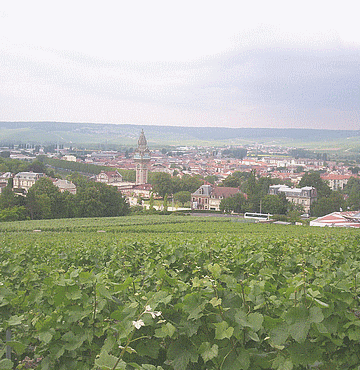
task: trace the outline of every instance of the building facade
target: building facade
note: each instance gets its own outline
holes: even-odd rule
[[[236,194],[240,192],[239,188],[224,187],[218,187],[211,185],[203,185],[192,194],[191,195],[192,205],[192,209],[203,210],[211,210],[220,211],[220,204],[223,198],[227,198]]]
[[[149,163],[151,158],[150,151],[147,146],[147,141],[145,137],[144,131],[142,129],[140,136],[138,140],[138,146],[134,153],[133,159],[136,165],[136,185],[140,185],[148,183],[148,179]]]
[[[291,188],[285,185],[271,185],[269,188],[269,195],[277,195],[280,193],[284,193],[287,200],[295,204],[301,205],[306,213],[310,213],[310,209],[312,204],[317,201],[317,192],[315,188],[310,186],[299,188]]]
[[[107,184],[117,183],[122,182],[122,175],[117,171],[101,171],[96,177],[96,181],[99,182],[101,182]]]
[[[13,190],[15,191],[21,189],[22,189],[27,193],[30,188],[34,185],[37,180],[44,176],[44,174],[42,173],[26,172],[19,172],[14,176],[13,181]]]
[[[76,193],[76,185],[70,181],[69,180],[61,179],[57,179],[53,182],[55,186],[57,186],[62,193],[66,191],[70,193],[75,195]]]

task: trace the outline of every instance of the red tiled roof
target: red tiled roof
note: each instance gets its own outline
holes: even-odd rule
[[[236,194],[240,192],[239,188],[227,187],[214,187],[212,191],[211,196],[218,198],[223,197],[221,198],[226,198]]]

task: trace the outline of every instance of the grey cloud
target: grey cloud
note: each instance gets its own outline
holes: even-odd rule
[[[238,90],[240,99],[245,97],[249,102],[260,103],[285,104],[298,108],[316,109],[320,108],[347,109],[358,109],[360,98],[360,50],[342,48],[337,50],[308,50],[270,49],[241,52],[223,59],[219,67],[219,85],[223,87],[232,87]]]

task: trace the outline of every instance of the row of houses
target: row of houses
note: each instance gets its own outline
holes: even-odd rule
[[[201,210],[212,210],[219,211],[222,199],[235,195],[241,191],[237,188],[225,187],[220,187],[208,184],[204,184],[191,195],[192,209]],[[285,185],[273,185],[269,187],[269,194],[272,195],[284,194],[287,200],[298,205],[301,205],[306,213],[310,213],[310,207],[317,199],[317,190],[313,187],[291,188]]]
[[[46,175],[42,173],[28,172],[20,172],[14,175],[8,172],[0,175],[0,191],[8,185],[8,181],[12,178],[13,183],[12,188],[14,192],[20,192],[26,195],[31,187],[41,178]],[[58,187],[61,192],[67,191],[73,194],[76,194],[76,186],[71,181],[60,179],[51,179],[54,185]]]
[[[137,185],[132,182],[124,182],[121,174],[117,171],[101,171],[98,175],[94,176],[93,181],[100,182],[109,185],[114,186],[126,196],[135,198],[142,197],[146,198],[150,197],[152,189],[150,184],[141,184]],[[42,177],[47,176],[43,173],[29,172],[20,172],[14,175],[9,172],[0,175],[0,192],[7,186],[10,179],[12,179],[12,188],[14,192],[21,193],[26,195],[31,187]],[[49,178],[53,181],[54,185],[58,187],[61,192],[67,191],[73,194],[76,194],[76,188],[75,184],[68,180]]]

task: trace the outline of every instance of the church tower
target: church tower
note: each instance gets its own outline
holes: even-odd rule
[[[140,136],[138,140],[138,146],[134,153],[134,161],[136,165],[136,185],[146,184],[148,180],[148,165],[150,161],[150,151],[147,146],[147,141],[145,137],[144,131],[142,129]]]

